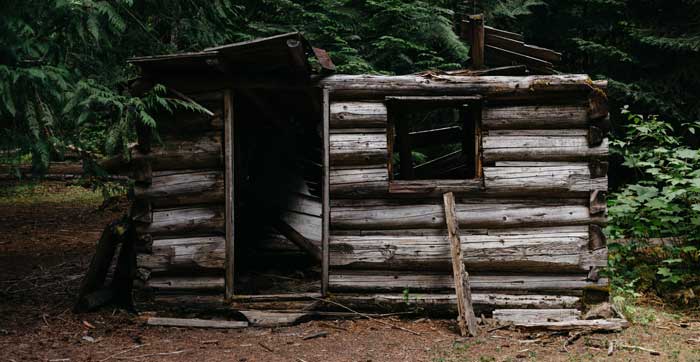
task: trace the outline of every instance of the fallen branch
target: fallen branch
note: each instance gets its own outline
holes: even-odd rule
[[[661,352],[654,350],[638,346],[630,345],[618,345],[618,348],[630,350],[634,350],[646,352],[651,353],[649,354],[657,356],[661,355]]]
[[[324,302],[330,303],[336,305],[353,313],[357,315],[378,323],[397,329],[405,331],[415,335],[421,335],[420,333],[406,328],[389,323],[382,320],[376,319],[368,315],[354,310],[342,304],[335,301],[314,297],[311,298]]]
[[[325,331],[321,331],[316,333],[315,333],[302,337],[302,340],[307,340],[322,337],[327,336],[329,333]]]
[[[266,350],[270,352],[274,352],[274,350],[261,342],[258,342],[258,346],[259,345]]]

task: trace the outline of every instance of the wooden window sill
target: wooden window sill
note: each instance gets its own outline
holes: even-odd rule
[[[394,180],[389,182],[389,193],[396,194],[441,194],[449,192],[458,193],[471,193],[483,190],[481,179],[453,180],[446,180],[440,179],[438,180]]]

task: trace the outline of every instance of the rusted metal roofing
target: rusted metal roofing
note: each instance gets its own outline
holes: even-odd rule
[[[198,52],[150,56],[131,58],[129,62],[140,67],[144,74],[153,75],[192,73],[220,73],[229,75],[234,74],[264,74],[268,76],[309,76],[313,71],[309,58],[314,56],[323,70],[333,71],[335,67],[325,51],[313,49],[300,32],[293,32],[269,37],[208,48]]]

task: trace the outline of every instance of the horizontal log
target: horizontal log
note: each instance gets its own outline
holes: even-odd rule
[[[469,228],[492,228],[582,225],[593,223],[602,223],[604,219],[591,217],[588,206],[579,205],[550,206],[526,204],[497,203],[497,199],[489,203],[465,204],[457,203],[457,216],[460,227]],[[404,205],[334,207],[331,216],[331,228],[336,229],[358,229],[363,230],[437,228],[442,229],[445,225],[443,205],[435,203],[416,203]]]
[[[331,96],[335,99],[383,99],[388,96],[445,96],[478,95],[486,97],[489,101],[498,100],[533,100],[550,98],[553,94],[564,93],[571,99],[582,99],[585,103],[592,88],[590,78],[586,75],[559,75],[537,76],[455,76],[430,74],[430,75],[383,76],[367,75],[333,75],[319,80],[319,85],[330,88]]]
[[[330,145],[330,160],[331,166],[347,166],[351,165],[362,166],[381,164],[386,162],[388,154],[387,149],[387,138],[385,134],[332,134],[329,139]]]
[[[172,173],[165,175],[153,176],[151,184],[147,186],[137,185],[134,188],[134,195],[137,200],[148,200],[152,203],[153,207],[160,208],[187,205],[213,203],[224,203],[224,180],[223,173],[219,171],[202,171],[204,172],[180,173]]]
[[[574,193],[588,196],[592,190],[607,190],[608,184],[607,177],[591,178],[588,164],[571,163],[567,165],[555,166],[513,167],[483,167],[484,185],[487,192],[508,194],[513,193],[517,194],[538,192],[545,193],[555,192],[560,193]]]
[[[329,289],[334,292],[387,292],[408,290],[410,292],[445,291],[454,290],[453,278],[450,272],[438,273],[421,272],[361,271],[352,271],[331,270],[329,277]],[[470,274],[470,283],[472,290],[476,292],[543,293],[549,293],[573,295],[581,295],[583,289],[592,286],[606,287],[609,280],[602,278],[597,282],[589,281],[586,274],[566,275],[474,275]]]
[[[608,154],[608,139],[604,139],[600,146],[594,147],[589,147],[587,131],[583,130],[583,134],[576,130],[540,130],[536,131],[491,131],[483,137],[483,157],[485,162],[502,161],[580,161],[605,158]]]
[[[383,102],[333,102],[330,106],[330,129],[369,128],[386,128],[387,124],[387,109]]]
[[[403,180],[393,181],[389,183],[389,193],[395,195],[399,195],[403,194],[407,195],[418,194],[422,195],[439,196],[445,193],[450,192],[460,194],[477,192],[482,190],[482,185],[480,180],[476,179],[469,179],[465,180]]]
[[[222,207],[210,207],[208,208],[194,208],[154,210],[152,214],[152,222],[148,224],[136,226],[136,230],[139,235],[149,234],[154,237],[161,236],[177,236],[187,234],[201,234],[224,233],[224,211]]]
[[[491,271],[544,272],[576,272],[585,273],[593,266],[605,266],[607,262],[607,255],[599,254],[588,256],[589,233],[587,225],[579,226],[530,229],[487,230],[485,234],[481,232],[474,233],[467,230],[461,230],[460,237],[466,268],[471,272]],[[330,266],[341,268],[387,270],[451,270],[450,246],[445,231],[442,235],[428,235],[424,236],[406,235],[331,235],[330,244]]]
[[[221,138],[218,136],[209,135],[193,140],[184,140],[170,141],[159,147],[154,147],[151,153],[147,154],[143,154],[139,152],[135,152],[132,156],[134,160],[146,158],[151,161],[152,171],[175,170],[200,169],[216,169],[221,167],[223,161]]]
[[[152,240],[152,252],[149,254],[137,254],[137,267],[148,269],[152,272],[156,273],[183,270],[193,273],[215,269],[224,269],[225,253],[224,247],[225,241],[223,237],[216,236],[202,237]]]
[[[456,297],[455,293],[447,294],[418,294],[412,293],[406,294],[358,294],[334,293],[332,299],[355,309],[378,311],[423,310],[427,312],[448,312],[453,314],[457,312]],[[489,293],[478,293],[472,293],[472,303],[477,313],[488,313],[496,308],[529,308],[533,309],[544,308],[572,308],[579,307],[581,303],[579,297],[573,296],[538,295],[524,295]]]
[[[224,277],[208,276],[202,276],[200,277],[151,277],[146,283],[146,287],[156,290],[169,291],[198,292],[216,292],[224,290]]]
[[[482,114],[482,127],[487,130],[506,129],[544,129],[587,128],[588,124],[588,111],[587,107],[580,105],[563,105],[561,106],[517,106],[485,107]]]
[[[492,315],[493,319],[500,322],[515,323],[551,322],[558,321],[570,321],[580,319],[581,313],[578,309],[498,309],[493,311]]]

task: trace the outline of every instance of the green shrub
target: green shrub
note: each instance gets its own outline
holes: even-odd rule
[[[622,112],[628,122],[624,136],[612,141],[612,152],[623,157],[623,165],[635,171],[639,181],[628,185],[612,195],[609,201],[609,215],[610,223],[606,230],[611,238],[625,240],[620,243],[610,243],[609,271],[615,288],[634,288],[643,292],[655,292],[662,296],[690,302],[700,290],[699,242],[700,238],[700,151],[689,147],[679,134],[694,134],[700,123],[683,124],[681,130],[675,129],[670,124],[653,115],[646,117],[632,113],[625,107]]]

